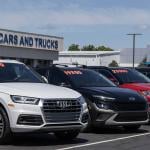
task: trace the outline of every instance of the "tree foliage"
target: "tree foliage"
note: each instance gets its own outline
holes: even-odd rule
[[[95,51],[96,50],[94,46],[95,45],[89,45],[87,46],[82,46],[84,47],[80,50],[83,51]]]
[[[108,47],[103,46],[99,46],[95,49],[98,51],[112,51],[114,50]]]
[[[113,49],[108,47],[102,46],[104,45],[96,47],[95,46],[91,44],[87,45],[84,46],[80,49],[78,44],[73,44],[69,46],[68,51],[113,51]]]
[[[80,51],[79,45],[77,44],[73,44],[69,46],[68,51]]]
[[[113,61],[107,66],[112,67],[118,67],[119,66],[117,62],[115,60],[111,60]]]
[[[147,62],[147,58],[146,55],[140,63],[139,63],[138,67],[146,67],[145,63]]]

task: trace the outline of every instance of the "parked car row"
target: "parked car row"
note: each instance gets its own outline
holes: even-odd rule
[[[124,88],[125,88],[137,91],[139,93],[146,98],[149,106],[150,106],[150,79],[146,76],[141,73],[135,69],[127,68],[117,68],[99,67],[91,66],[87,68],[90,68],[102,74],[110,80],[119,86],[119,87]]]
[[[123,85],[123,81],[128,77],[125,76],[121,78],[118,74],[130,72],[128,71],[130,70],[118,68],[104,69],[114,77],[102,76],[106,74],[99,71],[100,68],[90,67],[78,67],[66,65],[54,65],[44,68],[36,68],[36,71],[26,66],[22,63],[14,60],[0,60],[0,143],[6,143],[11,139],[14,134],[20,133],[41,132],[45,132],[47,133],[52,132],[59,138],[63,140],[65,139],[70,140],[76,137],[81,131],[86,131],[92,128],[113,125],[122,127],[127,130],[137,130],[142,125],[147,124],[149,120],[148,109],[149,107],[147,101],[150,97],[147,89],[144,89],[145,84],[149,84],[149,79],[137,72],[131,72],[131,78],[135,79],[134,81],[140,80],[143,82],[138,86],[143,86],[143,90],[137,90],[133,88],[134,90],[127,89],[128,87]],[[138,87],[135,83],[130,81],[128,84],[133,84],[130,88],[134,86]],[[44,80],[48,79],[48,83]],[[120,84],[120,87],[117,85]]]
[[[88,127],[93,126],[100,127],[103,125],[115,125],[122,126],[126,129],[135,130],[139,128],[141,124],[148,122],[148,114],[147,116],[148,106],[145,97],[139,93],[132,90],[120,88],[101,74],[100,74],[92,70],[96,69],[93,67],[70,67],[67,65],[53,65],[46,68],[37,68],[36,71],[47,78],[49,83],[55,85],[68,87],[77,91],[83,95],[87,103],[89,109],[90,119],[88,123]],[[118,80],[113,81],[118,83]]]

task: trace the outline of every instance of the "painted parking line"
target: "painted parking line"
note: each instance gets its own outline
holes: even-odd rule
[[[55,150],[68,150],[78,148],[86,147],[100,144],[104,143],[113,142],[121,140],[130,139],[130,138],[134,138],[142,136],[150,135],[150,133],[146,133],[142,134],[138,134],[130,136],[129,136],[118,138],[108,140],[95,142],[91,143],[78,145],[70,147],[60,148]]]

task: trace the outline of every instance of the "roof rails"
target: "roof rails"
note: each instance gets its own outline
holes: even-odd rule
[[[54,64],[51,66],[57,66],[68,67],[72,66],[86,68],[88,66],[76,63],[61,63],[59,64]]]
[[[68,67],[68,65],[66,64],[52,64],[52,66],[57,66]]]

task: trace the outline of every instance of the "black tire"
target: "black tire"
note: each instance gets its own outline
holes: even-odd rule
[[[12,133],[11,132],[9,120],[7,115],[4,109],[0,106],[0,144],[6,144],[10,142]]]
[[[57,138],[61,140],[72,140],[77,137],[80,132],[80,130],[69,130],[67,131],[58,131],[54,133]]]
[[[128,126],[123,126],[125,130],[130,131],[136,131],[142,126],[140,125],[126,125]]]

